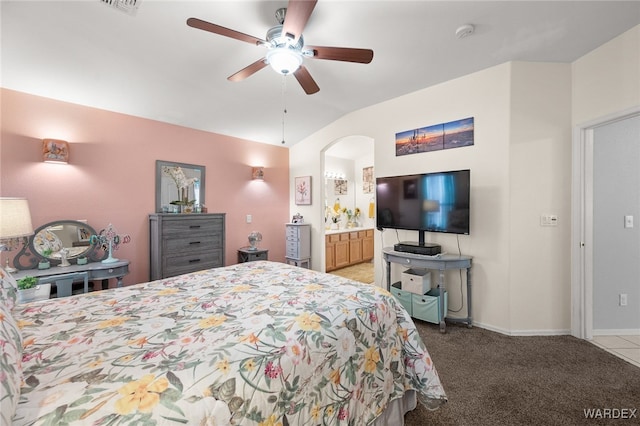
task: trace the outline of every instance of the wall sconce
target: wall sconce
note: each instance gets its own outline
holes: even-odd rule
[[[68,142],[62,140],[50,139],[43,139],[43,161],[45,162],[67,164],[69,157],[69,151],[70,151]]]
[[[252,167],[252,179],[255,180],[264,180],[264,167]]]

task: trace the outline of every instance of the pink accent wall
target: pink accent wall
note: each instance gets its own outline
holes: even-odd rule
[[[260,247],[269,249],[269,260],[284,261],[285,251],[284,224],[289,221],[289,156],[287,148],[259,143],[40,97],[1,88],[0,197],[26,197],[29,201],[34,228],[50,221],[65,219],[84,219],[98,231],[111,222],[121,234],[129,234],[133,241],[114,252],[114,257],[130,259],[130,273],[123,282],[127,285],[149,281],[149,235],[148,214],[155,211],[155,160],[172,161],[206,166],[206,205],[210,213],[226,212],[226,265],[237,263],[237,248],[248,245],[247,235],[256,229],[264,235]],[[42,142],[44,138],[63,139],[70,143],[70,160],[68,165],[52,164],[42,162]],[[265,181],[251,181],[252,166],[264,166]],[[245,223],[247,213],[253,216],[252,224]]]

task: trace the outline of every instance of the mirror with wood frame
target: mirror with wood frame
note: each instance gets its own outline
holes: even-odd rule
[[[193,206],[198,205],[203,206],[205,202],[205,166],[191,164],[156,160],[156,207],[155,211],[158,213],[175,213],[180,212],[180,205],[186,202]]]

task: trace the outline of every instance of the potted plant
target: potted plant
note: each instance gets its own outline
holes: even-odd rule
[[[50,266],[49,256],[52,254],[52,250],[49,248],[43,250],[42,254],[43,258],[39,261],[38,265],[38,269],[48,269]]]
[[[49,283],[39,285],[37,277],[27,276],[17,280],[18,290],[18,299],[19,303],[22,303],[40,300],[45,300],[49,298],[50,294],[51,284]]]

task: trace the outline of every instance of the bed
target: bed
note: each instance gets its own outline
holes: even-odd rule
[[[402,424],[403,414],[418,402],[433,410],[447,401],[434,365],[409,315],[386,290],[330,275],[275,262],[258,261],[202,271],[133,286],[13,306],[11,280],[4,272],[0,306],[2,366],[2,421],[16,425],[75,424],[110,425],[120,424],[273,425],[335,425]]]

